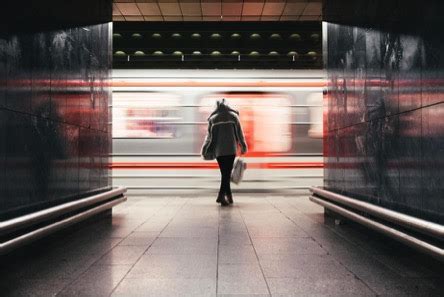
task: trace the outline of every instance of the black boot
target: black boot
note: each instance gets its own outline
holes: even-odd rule
[[[224,196],[221,201],[221,206],[228,206],[229,204],[226,200]]]
[[[217,203],[220,203],[225,200],[224,197],[224,195],[219,193],[216,200]]]
[[[233,204],[233,199],[232,194],[227,194],[226,196],[229,204]]]

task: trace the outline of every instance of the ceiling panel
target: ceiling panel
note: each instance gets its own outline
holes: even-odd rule
[[[258,16],[242,16],[241,19],[243,21],[260,21],[260,17],[261,19],[260,15],[256,15]]]
[[[298,21],[299,19],[299,15],[292,15],[294,16],[288,15],[285,15],[281,16],[279,20],[282,21]]]
[[[307,5],[307,3],[305,2],[297,2],[295,3],[287,2],[284,9],[283,14],[284,15],[301,15]]]
[[[144,17],[140,15],[141,16],[125,16],[125,20],[128,21],[144,21]]]
[[[138,3],[137,6],[138,6],[140,10],[142,15],[149,16],[160,16],[161,14],[159,7],[157,3]]]
[[[203,21],[221,21],[221,16],[203,16]]]
[[[239,21],[241,20],[241,16],[240,15],[238,16],[223,16],[223,20],[228,21]]]
[[[137,3],[116,3],[116,5],[119,11],[125,16],[130,16],[141,15],[140,11],[136,4]]]
[[[298,20],[301,21],[319,21],[321,20],[321,16],[309,15],[301,15]]]
[[[120,16],[122,15],[116,4],[114,2],[113,7],[113,19],[114,17],[115,16]]]
[[[292,20],[310,21],[314,20],[318,21],[322,19],[322,0],[113,0],[113,20],[118,21],[126,20],[131,21],[137,20],[154,21],[232,21],[287,21]]]
[[[261,15],[261,21],[278,21],[280,20],[280,16],[277,15],[273,16],[267,16],[263,15],[262,17]]]
[[[202,9],[202,12],[204,16],[220,16],[221,14],[221,5],[220,1],[218,1],[206,2],[202,1],[201,5]]]
[[[245,2],[243,3],[242,14],[244,16],[259,16],[263,13],[262,12],[264,6],[264,2],[262,1],[258,1],[260,2]]]
[[[317,16],[321,15],[322,7],[322,3],[320,2],[309,2],[311,3],[307,3],[307,5],[303,13],[303,15],[317,15]]]
[[[222,3],[222,15],[227,16],[240,16],[242,12],[242,8],[243,6],[242,2],[238,3]]]
[[[145,21],[164,21],[163,17],[161,16],[144,16]]]
[[[181,16],[163,16],[165,21],[183,21],[183,17]]]
[[[281,1],[283,2],[266,2],[264,5],[263,11],[262,14],[265,15],[269,15],[280,16],[282,13],[285,6],[285,1]]]
[[[202,12],[200,2],[186,2],[182,3],[181,1],[180,6],[183,16],[201,16],[202,14]]]
[[[182,16],[182,13],[180,8],[179,3],[175,2],[159,2],[158,4],[160,8],[161,12],[164,16]]]
[[[185,21],[201,21],[203,20],[202,17],[203,16],[184,16],[183,19]]]

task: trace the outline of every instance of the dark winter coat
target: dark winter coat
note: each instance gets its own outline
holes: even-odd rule
[[[215,111],[210,116],[208,120],[208,130],[202,149],[201,154],[205,160],[212,160],[219,156],[234,155],[236,154],[238,145],[240,145],[242,154],[247,153],[247,146],[240,123],[238,113],[222,103],[220,103]]]

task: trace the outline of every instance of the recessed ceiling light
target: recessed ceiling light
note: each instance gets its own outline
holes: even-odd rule
[[[218,33],[214,33],[212,34],[211,34],[210,38],[213,39],[220,39],[223,37]]]
[[[290,39],[297,41],[301,40],[301,38],[300,34],[294,33],[290,35],[289,38]]]

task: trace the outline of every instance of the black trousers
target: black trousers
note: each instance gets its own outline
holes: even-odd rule
[[[229,155],[225,156],[220,156],[216,158],[219,165],[220,170],[221,174],[221,183],[219,193],[219,195],[231,195],[230,179],[234,161],[235,157],[235,155]]]

